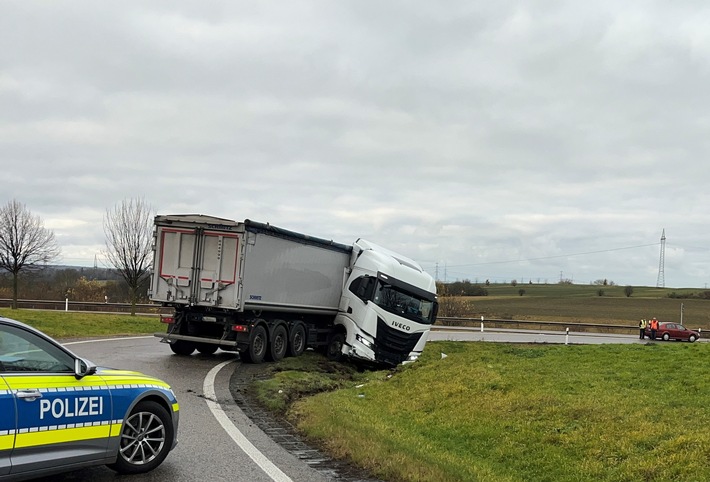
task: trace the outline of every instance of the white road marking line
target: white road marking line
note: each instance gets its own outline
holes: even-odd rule
[[[235,441],[242,451],[252,459],[274,482],[293,482],[291,478],[284,473],[256,448],[241,432],[232,422],[228,417],[220,405],[212,400],[217,400],[214,385],[217,374],[223,367],[234,362],[231,359],[216,366],[206,375],[203,386],[203,391],[208,407],[219,423],[231,438]],[[153,336],[134,336],[130,337],[88,340],[65,343],[63,344],[67,345],[111,341],[125,340],[145,338],[153,338]]]
[[[285,474],[255,447],[241,432],[228,417],[222,408],[218,403],[213,401],[217,399],[214,387],[215,379],[219,371],[227,365],[233,362],[233,359],[222,363],[214,367],[207,375],[204,381],[203,390],[206,401],[209,408],[222,427],[241,449],[245,453],[275,482],[292,482],[292,479]]]

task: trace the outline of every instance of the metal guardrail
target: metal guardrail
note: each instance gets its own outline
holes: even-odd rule
[[[534,329],[542,329],[565,332],[567,328],[573,329],[577,332],[625,334],[632,333],[638,334],[639,327],[635,325],[601,324],[593,323],[569,322],[531,320],[487,319],[483,317],[478,318],[458,317],[437,317],[437,325],[446,326],[480,327],[482,331],[484,328],[504,328],[513,329],[517,328],[529,330]]]
[[[563,332],[568,328],[578,332],[624,334],[633,333],[637,334],[639,329],[637,325],[623,325],[571,322],[528,320],[517,320],[486,318],[454,317],[439,317],[435,326],[458,326],[479,328],[497,328],[544,329]],[[17,300],[18,308],[25,309],[116,313],[131,313],[131,303],[118,303],[84,302],[68,300],[61,301],[43,300]],[[146,304],[136,304],[136,313],[157,315],[162,313],[167,314],[172,313],[172,308],[165,308],[158,304],[150,303]],[[12,299],[0,299],[0,307],[9,308],[12,304]]]
[[[20,309],[32,309],[43,310],[66,311],[100,312],[109,313],[130,313],[131,309],[131,303],[123,303],[89,302],[66,300],[61,301],[51,300],[17,300],[17,307]],[[151,304],[136,304],[136,312],[143,314],[153,314],[168,313],[173,310],[169,308],[165,308],[158,304],[149,303]],[[0,299],[0,307],[9,308],[12,306],[12,299]]]

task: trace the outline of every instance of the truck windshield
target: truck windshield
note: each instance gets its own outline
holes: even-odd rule
[[[409,319],[418,323],[427,324],[432,324],[434,306],[434,302],[419,297],[402,289],[378,280],[373,299],[373,303],[390,312]]]

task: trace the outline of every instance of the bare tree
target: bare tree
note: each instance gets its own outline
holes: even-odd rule
[[[18,276],[21,271],[38,268],[54,260],[60,256],[61,251],[55,240],[54,233],[43,226],[43,222],[40,217],[32,214],[25,205],[13,199],[0,208],[0,268],[13,274],[13,292],[12,309],[17,309],[18,289]]]
[[[131,315],[135,315],[139,286],[149,276],[152,262],[152,225],[154,214],[153,208],[142,199],[126,199],[112,209],[107,209],[103,224],[104,231],[106,238],[106,255],[109,261],[119,272],[128,286],[131,303]]]

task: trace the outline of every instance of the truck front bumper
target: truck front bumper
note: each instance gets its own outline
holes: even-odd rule
[[[369,340],[365,336],[358,333],[352,343],[349,344],[346,354],[348,357],[362,361],[380,365],[396,366],[400,364],[406,364],[416,361],[422,352],[412,352],[408,354],[397,353],[393,353],[386,350]]]

